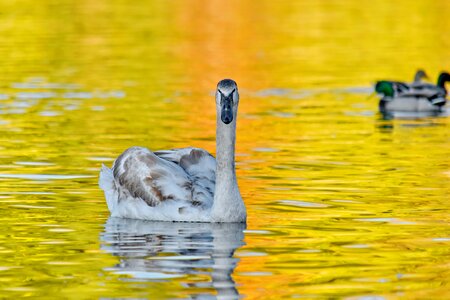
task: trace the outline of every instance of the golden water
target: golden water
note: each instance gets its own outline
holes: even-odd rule
[[[373,80],[384,78],[409,80],[417,68],[425,68],[433,78],[443,69],[450,70],[450,1],[386,1],[141,1],[137,4],[125,1],[1,1],[0,6],[0,273],[0,296],[11,297],[92,299],[97,298],[184,298],[213,295],[244,295],[247,299],[320,298],[371,299],[450,299],[450,122],[448,117],[385,121],[377,114],[376,98],[368,98]],[[237,148],[237,169],[240,188],[248,209],[248,227],[211,225],[149,223],[109,219],[104,199],[96,181],[101,162],[108,164],[128,146],[141,145],[158,149],[195,145],[214,152],[215,116],[212,93],[218,80],[232,76],[239,84],[241,96]]]

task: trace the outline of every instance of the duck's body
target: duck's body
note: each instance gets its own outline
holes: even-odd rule
[[[219,81],[216,98],[218,116],[217,121],[217,160],[205,150],[198,148],[183,148],[153,152],[143,147],[133,147],[128,149],[116,159],[111,169],[103,166],[100,175],[99,185],[104,191],[108,207],[113,217],[117,217],[161,221],[212,222],[246,222],[246,210],[238,188],[235,172],[234,153],[237,107],[239,98],[235,82],[231,80]]]
[[[384,96],[380,99],[379,106],[381,112],[391,111],[408,112],[440,112],[447,101],[446,96],[445,82],[450,80],[450,75],[447,73],[441,73],[438,79],[438,84],[434,85],[420,81],[422,77],[417,77],[417,74],[414,82],[410,84],[392,81],[378,81],[375,86],[375,90]]]
[[[381,112],[387,111],[412,112],[436,112],[440,111],[445,103],[445,98],[437,98],[430,100],[427,96],[409,95],[401,95],[394,97],[384,97],[380,99],[379,106]]]

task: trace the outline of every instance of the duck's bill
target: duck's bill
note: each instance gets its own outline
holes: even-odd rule
[[[367,100],[371,99],[372,98],[377,95],[377,92],[375,91],[370,94],[369,95],[366,99]]]

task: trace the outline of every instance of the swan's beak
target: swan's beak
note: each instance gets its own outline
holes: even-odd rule
[[[232,108],[233,100],[233,95],[234,91],[233,91],[227,96],[226,96],[221,92],[219,90],[221,97],[221,102],[220,100],[221,106],[221,119],[223,123],[228,124],[232,122],[233,120],[233,112]]]
[[[233,120],[233,115],[231,103],[227,104],[227,103],[223,104],[222,103],[221,114],[221,119],[223,123],[228,124],[232,122]]]

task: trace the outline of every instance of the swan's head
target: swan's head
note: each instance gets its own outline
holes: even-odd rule
[[[221,121],[225,124],[230,124],[236,117],[239,98],[238,90],[236,82],[230,79],[224,79],[219,82],[217,86],[216,97],[216,105],[218,114],[220,114]]]

